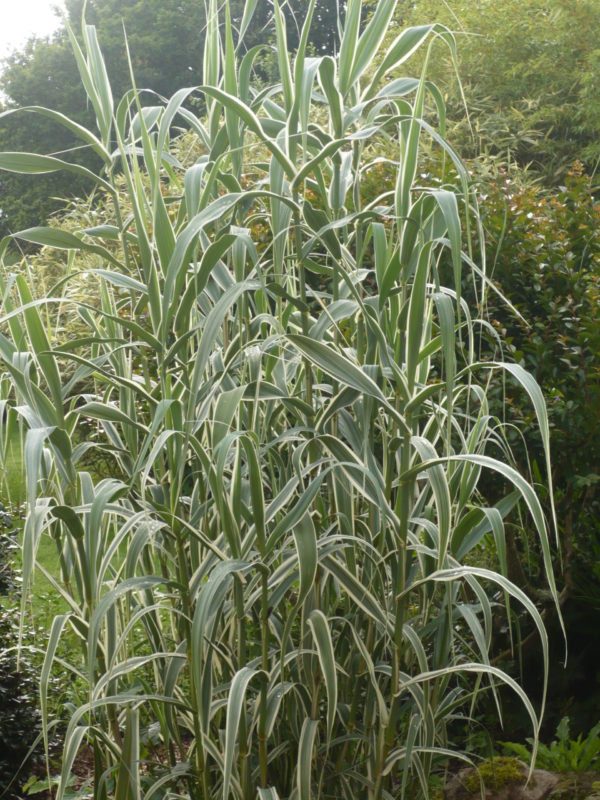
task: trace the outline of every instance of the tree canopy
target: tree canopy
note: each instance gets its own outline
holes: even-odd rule
[[[169,95],[182,85],[193,85],[201,82],[203,29],[205,24],[204,5],[193,0],[93,0],[86,5],[86,19],[97,28],[115,95],[119,97],[130,83],[124,34],[126,30],[135,77],[139,87],[150,88],[162,95]],[[67,33],[63,26],[51,40],[32,39],[24,50],[8,57],[0,78],[0,88],[7,98],[6,108],[40,105],[51,107],[82,124],[91,123],[91,112],[86,103],[85,94],[77,78],[77,68]],[[78,196],[90,189],[84,180],[58,172],[41,178],[3,173],[1,180],[1,202],[0,235],[35,225],[63,204],[58,198]],[[0,137],[4,150],[21,150],[54,154],[70,150],[69,158],[92,168],[95,164],[94,155],[85,150],[71,150],[78,144],[69,132],[59,125],[36,115],[18,114],[1,120]],[[74,30],[79,30],[83,0],[68,0],[66,5],[68,18]]]

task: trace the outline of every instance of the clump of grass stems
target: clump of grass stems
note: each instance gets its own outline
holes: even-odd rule
[[[540,713],[513,679],[489,662],[494,596],[523,606],[537,625],[547,673],[548,640],[536,606],[506,577],[505,524],[521,506],[532,517],[554,599],[548,523],[532,487],[512,465],[499,422],[490,415],[485,391],[491,372],[500,371],[529,392],[550,466],[545,404],[535,381],[518,365],[476,360],[476,342],[487,323],[473,317],[459,290],[464,274],[470,273],[481,309],[489,289],[483,252],[474,253],[472,231],[478,224],[477,205],[464,166],[444,137],[444,107],[439,91],[426,80],[428,53],[434,44],[455,50],[451,33],[435,24],[404,30],[384,54],[378,51],[396,2],[382,0],[361,33],[361,0],[348,2],[338,57],[306,54],[315,1],[309,2],[296,55],[289,54],[280,5],[273,3],[279,83],[255,90],[251,72],[261,48],[242,54],[241,44],[256,3],[246,3],[240,31],[233,31],[228,5],[208,0],[203,86],[180,90],[166,103],[148,107],[135,87],[115,104],[94,29],[83,22],[81,39],[68,32],[98,129],[88,130],[49,109],[34,109],[68,127],[104,160],[99,176],[52,156],[0,153],[0,168],[29,174],[65,169],[85,174],[113,203],[102,223],[76,232],[39,226],[14,237],[65,252],[65,282],[41,297],[24,275],[3,270],[0,351],[5,424],[24,423],[27,509],[23,543],[24,603],[42,536],[55,539],[62,575],[49,577],[69,608],[54,619],[41,678],[41,707],[47,744],[50,702],[48,688],[59,641],[68,630],[81,643],[70,667],[87,686],[88,699],[72,713],[66,733],[58,800],[62,799],[78,751],[86,741],[94,752],[94,798],[140,798],[370,798],[427,797],[430,773],[454,751],[447,727],[484,692],[506,684],[521,697],[537,740]],[[396,187],[363,206],[360,186],[380,140],[395,149]],[[425,139],[458,171],[461,189],[419,185],[419,157]],[[174,155],[175,125],[191,130],[204,154],[186,169]],[[487,534],[494,536],[498,570],[465,566],[465,559]],[[57,345],[52,328],[54,305],[87,333]],[[97,303],[73,299],[66,288],[82,270],[97,283]],[[85,469],[86,455],[96,448],[113,464],[111,477],[98,478]],[[146,761],[140,739],[150,724],[157,728],[163,757]],[[509,488],[499,501],[488,503],[479,487],[485,472]],[[416,48],[425,48],[421,78],[397,76]],[[185,101],[200,96],[205,113],[192,114]],[[80,435],[97,425],[97,440]],[[256,230],[269,233],[257,248]]]

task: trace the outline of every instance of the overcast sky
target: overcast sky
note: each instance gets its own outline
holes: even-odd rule
[[[51,34],[58,26],[60,21],[53,11],[54,7],[63,7],[62,0],[0,0],[0,59],[5,58],[15,49],[22,47],[30,36],[45,36]]]

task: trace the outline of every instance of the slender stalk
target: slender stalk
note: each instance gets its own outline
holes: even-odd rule
[[[269,670],[269,605],[268,572],[265,568],[261,575],[261,666],[265,676],[260,691],[258,740],[259,738],[259,760],[260,782],[261,787],[267,788],[268,784],[267,711],[267,692],[268,686],[267,677]]]
[[[300,217],[298,210],[299,196],[295,191],[293,198],[295,206],[293,214],[293,235],[294,253],[296,273],[299,285],[299,297],[303,306],[301,313],[301,320],[302,332],[304,336],[308,336],[309,332],[309,315],[307,299],[306,278],[305,266],[303,261],[302,252],[302,233]],[[308,405],[312,408],[313,404],[312,365],[309,358],[305,356],[304,360],[305,398]],[[310,426],[311,422],[311,417],[307,414],[307,425]]]
[[[186,651],[187,660],[191,668],[192,662],[192,637],[191,620],[193,616],[193,611],[189,589],[190,577],[188,571],[188,562],[181,533],[176,523],[174,530],[177,554],[177,565],[179,572],[179,579],[180,595],[184,613],[183,617],[187,644]],[[189,782],[190,789],[197,800],[209,796],[210,787],[208,773],[206,769],[206,760],[198,710],[198,702],[193,680],[191,686],[191,707],[193,718],[197,775],[202,782],[203,790],[202,796],[198,793],[197,783]]]

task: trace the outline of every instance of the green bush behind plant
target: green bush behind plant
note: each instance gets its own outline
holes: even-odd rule
[[[19,573],[13,566],[14,550],[18,548],[13,521],[0,502],[0,795],[14,788],[13,778],[27,758],[29,751],[41,729],[38,705],[38,678],[29,649],[22,650],[18,659],[19,630],[18,619],[13,602],[6,601],[9,594],[13,598],[19,594]],[[40,754],[38,749],[37,758],[39,763]]]
[[[579,573],[571,588],[575,595],[589,600],[598,608],[599,596],[594,597],[592,575],[598,580],[598,496],[600,437],[600,421],[597,410],[600,400],[600,329],[598,325],[600,294],[600,205],[595,198],[591,180],[585,175],[580,164],[575,164],[565,177],[564,185],[550,195],[540,189],[511,180],[511,174],[499,175],[497,181],[489,183],[483,220],[497,251],[492,267],[494,280],[511,298],[528,323],[521,321],[496,302],[490,308],[490,314],[514,351],[513,355],[533,373],[549,398],[549,420],[552,432],[554,474],[565,546],[572,548],[573,568],[579,563]],[[534,422],[528,412],[513,401],[511,411],[514,419],[522,422],[531,455],[537,458],[535,441],[527,435],[528,422]]]
[[[516,161],[522,168],[529,167],[549,185],[555,186],[563,182],[566,172],[576,160],[583,161],[591,173],[600,155],[597,133],[600,109],[597,97],[600,57],[596,33],[600,24],[600,8],[595,0],[504,0],[500,3],[483,0],[403,0],[398,5],[395,21],[388,34],[391,40],[399,28],[433,18],[444,23],[454,31],[459,43],[459,87],[450,61],[443,52],[436,53],[430,74],[447,98],[450,118],[458,125],[454,135],[459,137],[462,151],[470,157],[486,154]]]

